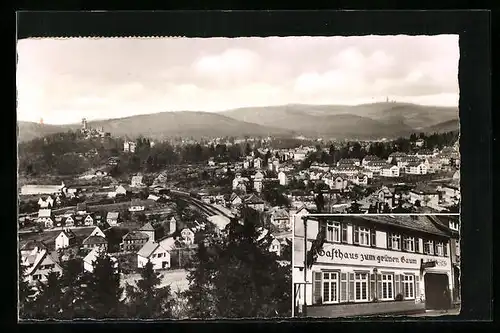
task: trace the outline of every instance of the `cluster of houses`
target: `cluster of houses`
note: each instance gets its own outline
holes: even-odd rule
[[[78,203],[76,209],[68,210],[60,214],[55,214],[53,209],[49,208],[40,208],[37,216],[34,220],[35,223],[42,226],[46,229],[51,229],[55,227],[78,227],[99,225],[100,226],[106,225],[113,226],[119,224],[119,212],[108,212],[105,216],[99,212],[94,212],[92,213],[87,211],[87,205],[84,203]],[[25,221],[28,217],[24,217]]]

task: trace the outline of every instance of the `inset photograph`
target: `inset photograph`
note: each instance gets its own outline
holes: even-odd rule
[[[448,315],[458,315],[460,311],[460,221],[458,215],[312,215],[294,216],[293,261],[293,277],[294,317],[344,318],[366,316],[408,316],[412,317]]]

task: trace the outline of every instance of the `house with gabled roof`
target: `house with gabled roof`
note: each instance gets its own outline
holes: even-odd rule
[[[54,224],[54,218],[51,209],[40,209],[38,213],[38,217],[36,221],[38,223],[44,225],[45,228],[53,228]]]
[[[38,204],[41,209],[46,208],[52,208],[54,204],[54,201],[50,195],[46,197],[43,196],[39,198],[38,203]]]
[[[242,204],[242,200],[240,196],[233,192],[230,197],[229,201],[231,205],[232,206],[236,206]]]
[[[66,217],[64,221],[64,225],[68,227],[73,227],[75,225],[75,221],[73,217],[71,216],[67,216],[69,217]]]
[[[372,155],[366,155],[363,159],[361,164],[362,166],[366,166],[369,163],[375,161],[381,161],[381,160],[378,156]]]
[[[83,260],[83,266],[84,270],[89,272],[92,273],[94,269],[94,265],[97,258],[101,253],[101,251],[105,251],[104,249],[100,248],[95,248],[87,254]],[[112,262],[115,269],[115,272],[119,273],[119,263],[116,257],[110,256],[107,252],[105,255],[109,257],[109,258]]]
[[[88,214],[84,219],[83,222],[85,226],[90,226],[94,225],[94,217],[93,219],[92,215]]]
[[[106,218],[106,222],[111,226],[116,226],[119,222],[119,212],[108,212]]]
[[[195,237],[195,233],[189,228],[183,228],[185,229],[181,230],[181,235],[183,242],[187,245],[192,245],[194,242]]]
[[[145,233],[138,230],[132,230],[126,234],[122,237],[122,241],[120,244],[120,248],[122,251],[131,252],[136,252],[140,250],[144,244],[148,242],[149,240],[149,235]]]
[[[63,270],[55,256],[45,249],[44,249],[37,253],[32,264],[28,266],[25,272],[25,278],[28,283],[32,284],[38,282],[45,282],[49,273],[54,272],[62,274]]]
[[[399,177],[400,175],[400,168],[395,165],[391,165],[393,164],[386,163],[385,165],[381,167],[380,171],[380,175],[383,177]]]
[[[139,231],[149,236],[149,240],[154,242],[156,237],[156,231],[157,231],[152,225],[150,222],[146,222],[140,229],[139,227]]]
[[[55,241],[55,249],[57,250],[67,248],[73,246],[77,243],[77,238],[75,234],[71,229],[65,228],[59,234],[56,238]]]
[[[259,197],[254,194],[250,194],[244,201],[244,204],[249,207],[254,209],[258,211],[264,211],[264,201]]]
[[[87,213],[87,204],[85,203],[78,203],[77,205],[76,214],[79,215],[86,215]]]
[[[82,248],[87,249],[102,248],[107,250],[108,246],[108,242],[106,238],[102,236],[98,235],[91,235],[89,236],[83,240],[82,244]]]
[[[424,162],[420,161],[418,162],[411,162],[407,164],[405,168],[405,172],[408,174],[422,175],[427,174],[428,167],[427,166]]]
[[[149,241],[143,245],[143,246],[137,253],[137,262],[138,268],[144,267],[149,260],[153,265],[153,269],[157,270],[162,269],[166,269],[170,268],[171,264],[170,257],[170,252],[159,243]]]
[[[48,246],[42,241],[36,240],[29,240],[20,247],[20,251],[21,257],[25,257],[31,255],[33,255],[39,252],[44,249],[48,250]]]

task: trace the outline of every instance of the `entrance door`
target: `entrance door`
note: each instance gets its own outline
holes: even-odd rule
[[[327,304],[330,303],[338,303],[338,295],[339,291],[338,282],[338,272],[323,272],[322,292],[323,298],[323,302]]]
[[[424,278],[425,286],[426,309],[447,309],[450,307],[449,290],[448,276],[444,274],[427,273]]]
[[[167,267],[167,262],[166,261],[162,261],[162,269],[166,269]]]

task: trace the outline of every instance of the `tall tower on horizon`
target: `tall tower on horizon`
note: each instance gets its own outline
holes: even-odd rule
[[[85,130],[87,129],[87,122],[86,118],[83,118],[82,121],[82,129]]]

